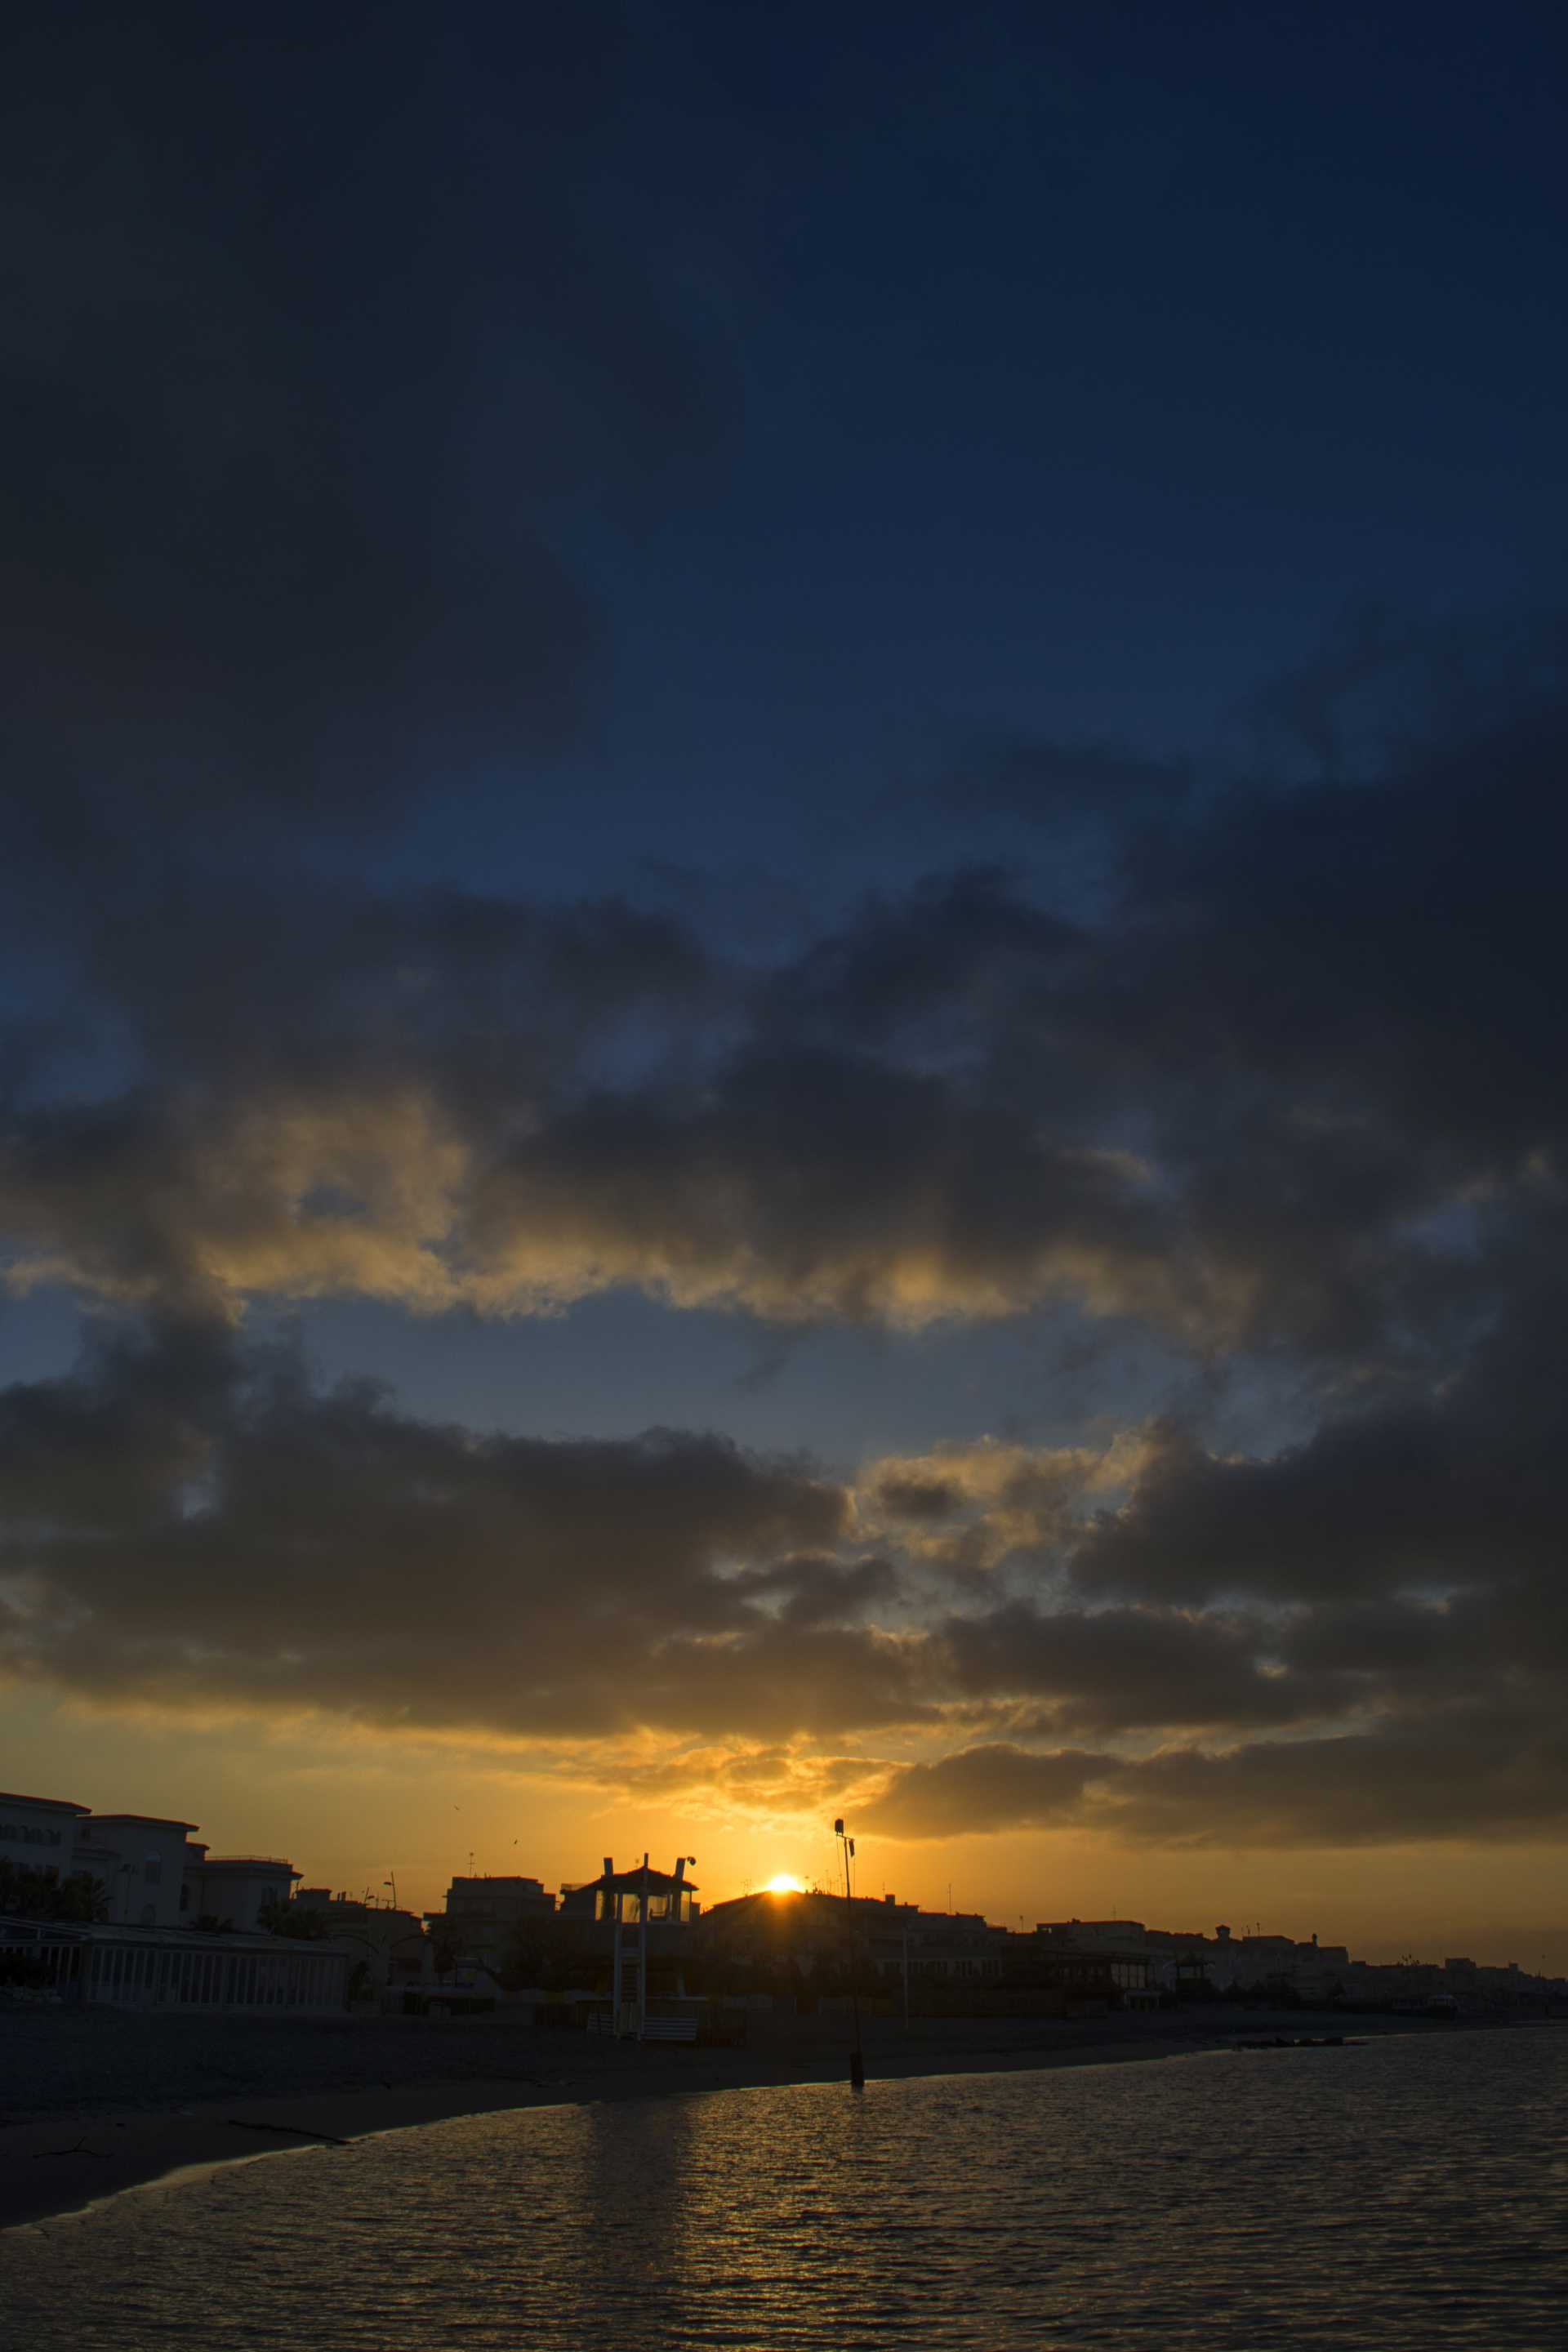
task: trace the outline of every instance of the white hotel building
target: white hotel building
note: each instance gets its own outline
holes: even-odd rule
[[[289,1863],[269,1857],[216,1857],[190,1836],[195,1823],[132,1813],[98,1814],[71,1801],[0,1792],[0,1860],[62,1880],[84,1874],[100,1886],[107,1914],[103,1923],[89,1924],[0,1915],[0,1986],[45,1999],[137,2009],[154,2007],[330,2013],[342,2011],[353,1955],[330,1943],[310,1943],[263,1932],[257,1922],[269,1903],[286,1901],[300,1874]],[[198,1931],[198,1918],[215,1923]]]

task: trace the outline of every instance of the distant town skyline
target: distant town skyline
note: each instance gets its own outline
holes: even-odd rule
[[[927,1912],[979,1915],[994,1927],[1030,1932],[1045,1917],[1136,1921],[1163,1930],[1211,1937],[1222,1927],[1238,1939],[1256,1934],[1352,1946],[1354,1957],[1377,1964],[1437,1960],[1461,1949],[1484,1967],[1515,1963],[1527,1973],[1568,1974],[1568,1936],[1559,1921],[1521,1909],[1496,1914],[1424,1909],[1418,1894],[1405,1914],[1396,1907],[1402,1880],[1394,1874],[1382,1926],[1348,1936],[1335,1912],[1334,1879],[1299,1872],[1295,1888],[1260,1913],[1206,1914],[1201,1897],[1228,1879],[1229,1858],[1221,1858],[1215,1876],[1180,1867],[1123,1874],[1119,1885],[1147,1899],[1094,1901],[1104,1868],[1089,1862],[1078,1879],[1020,1885],[1004,1878],[1005,1896],[976,1896],[973,1889],[1015,1863],[984,1840],[975,1850],[921,1856],[919,1848],[859,1840],[853,1889],[857,1900],[912,1902]],[[258,1808],[215,1818],[204,1811],[197,1827],[213,1854],[268,1855],[291,1864],[300,1884],[421,1915],[439,1912],[454,1882],[522,1877],[537,1881],[552,1897],[594,1876],[602,1856],[590,1842],[570,1850],[559,1870],[528,1859],[520,1837],[504,1853],[466,1848],[442,1868],[398,1853],[386,1857],[334,1855],[337,1868],[322,1866],[321,1848],[285,1838]],[[698,1861],[692,1874],[705,1909],[768,1889],[768,1880],[783,1874],[833,1898],[843,1894],[841,1854],[829,1824],[803,1840],[795,1836],[797,1863],[730,1875],[731,1865]],[[663,1850],[648,1825],[669,1826],[665,1814],[633,1819],[616,1846],[600,1814],[597,1829],[627,1869],[646,1847],[656,1863]],[[1517,1897],[1517,1856],[1497,1878],[1500,1900]],[[737,1842],[719,1836],[709,1846],[712,1856],[730,1853]],[[58,1801],[73,1800],[70,1789],[26,1791]],[[945,1861],[953,1861],[957,1877],[931,1879]],[[1364,1900],[1353,1874],[1345,1880],[1352,1899]],[[894,1862],[912,1864],[895,1880],[888,1874]],[[1468,1917],[1468,1938],[1457,1932],[1458,1918]],[[1261,1872],[1254,1883],[1259,1890],[1272,1882]],[[236,1821],[258,1825],[241,1835]]]
[[[397,1884],[425,1905],[466,1864],[567,1879],[634,1845],[696,1854],[715,1894],[786,1872],[830,1885],[837,1814],[883,1885],[986,1913],[1278,1921],[1392,1956],[1410,1946],[1568,1963],[1568,1419],[1563,1403],[1568,610],[1558,41],[1535,12],[1181,10],[647,8],[363,10],[188,29],[96,6],[26,26],[13,63],[9,160],[36,195],[12,224],[5,825],[0,876],[0,1778],[106,1808],[194,1809],[228,1847],[279,1841],[316,1884]]]

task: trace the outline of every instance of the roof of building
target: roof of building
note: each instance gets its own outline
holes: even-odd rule
[[[41,1810],[65,1812],[84,1817],[91,1811],[89,1807],[68,1801],[27,1795],[18,1792],[0,1792],[0,1804],[11,1804]]]
[[[597,1878],[577,1884],[571,1891],[577,1893],[602,1889],[607,1891],[637,1891],[646,1883],[650,1891],[679,1888],[689,1893],[697,1892],[695,1881],[647,1865],[639,1864],[628,1869],[602,1873]]]
[[[294,1878],[300,1878],[304,1874],[284,1858],[255,1855],[213,1855],[208,1853],[197,1866],[205,1871],[243,1871],[264,1870],[275,1873],[280,1871]]]
[[[450,1882],[451,1888],[480,1887],[494,1890],[530,1891],[543,1892],[542,1882],[536,1877],[524,1875],[494,1875],[487,1874],[479,1875],[454,1875]]]
[[[122,1824],[147,1827],[175,1829],[188,1832],[198,1828],[198,1823],[167,1817],[149,1816],[130,1812],[107,1812],[91,1814],[89,1827],[103,1824]]]

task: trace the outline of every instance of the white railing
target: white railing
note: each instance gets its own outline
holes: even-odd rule
[[[121,1931],[0,1919],[0,1986],[36,1990],[69,2001],[136,2010],[335,2011],[343,2005],[349,1958],[343,1953],[283,1938],[245,1939],[166,1931],[142,1935]]]

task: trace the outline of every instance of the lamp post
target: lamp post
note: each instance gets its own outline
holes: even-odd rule
[[[854,2040],[849,2066],[849,2081],[852,2090],[863,2090],[865,2082],[854,1946],[854,1931],[850,1876],[850,1865],[854,1853],[854,1840],[846,1835],[844,1822],[840,1817],[834,1823],[835,1834],[842,1843],[845,1878],[846,1919],[848,1941]]]

